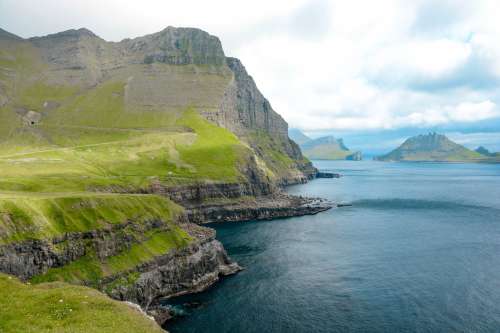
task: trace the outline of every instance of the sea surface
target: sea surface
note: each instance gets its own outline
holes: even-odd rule
[[[458,332],[500,332],[500,165],[475,164],[402,163],[331,161],[315,161],[319,169],[342,173],[341,179],[318,179],[307,184],[290,187],[287,191],[293,194],[324,197],[339,203],[350,203],[352,207],[338,208],[316,215],[262,222],[230,223],[213,225],[230,256],[247,269],[237,275],[225,279],[207,292],[170,301],[183,316],[166,325],[171,332]]]

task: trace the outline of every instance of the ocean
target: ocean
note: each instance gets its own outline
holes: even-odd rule
[[[233,259],[246,268],[241,273],[224,279],[206,292],[182,297],[170,301],[182,316],[167,324],[167,330],[174,332],[500,332],[500,165],[482,164],[401,163],[333,161],[314,161],[320,170],[337,172],[343,175],[340,179],[317,179],[307,184],[290,187],[286,190],[292,194],[323,197],[338,203],[353,204],[315,215],[269,221],[216,224],[217,236]]]

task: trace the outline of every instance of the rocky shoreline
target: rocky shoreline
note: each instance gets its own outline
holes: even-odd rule
[[[315,214],[332,208],[334,204],[319,198],[307,198],[288,195],[280,190],[271,190],[267,184],[211,184],[207,186],[176,187],[174,191],[162,190],[155,192],[178,202],[184,208],[184,212],[175,218],[175,224],[187,233],[192,239],[188,246],[172,250],[128,270],[102,278],[98,281],[81,281],[85,284],[105,292],[113,299],[136,303],[162,326],[172,315],[170,309],[161,306],[160,299],[204,291],[225,276],[237,273],[242,268],[228,256],[223,246],[216,238],[215,230],[201,225],[216,222],[239,222],[255,220],[265,220]],[[125,249],[130,248],[142,240],[129,236],[145,234],[152,231],[168,231],[170,227],[163,221],[151,221],[145,224],[138,224],[131,220],[123,224],[111,226],[106,229],[80,233],[68,233],[62,237],[42,240],[29,240],[0,246],[0,271],[17,276],[25,281],[44,273],[53,268],[63,267],[92,254],[101,261],[116,255]],[[136,276],[131,282],[130,275]]]
[[[234,202],[229,203],[219,202],[211,202],[186,206],[186,210],[188,218],[192,223],[202,224],[220,222],[240,222],[260,220],[272,220],[274,219],[316,214],[329,209],[333,207],[333,204],[321,198],[306,198],[279,193],[270,195],[252,198],[243,198]]]
[[[257,184],[236,185],[230,184],[229,198],[214,195],[213,189],[220,190],[220,186],[224,187],[229,185],[214,185],[184,188],[176,188],[172,195],[169,191],[162,190],[162,194],[178,201],[185,209],[185,217],[189,224],[201,228],[211,230],[215,238],[215,230],[210,228],[204,228],[199,225],[203,224],[229,222],[241,222],[267,220],[316,214],[333,208],[336,204],[321,198],[311,198],[289,195],[280,190],[266,192]],[[210,287],[222,277],[238,273],[242,268],[228,257],[221,243],[214,239],[215,247],[220,247],[218,251],[224,254],[224,263],[218,274],[207,273],[207,280],[200,279],[201,283],[193,283],[188,289],[162,297],[156,297],[155,301],[146,308],[147,313],[155,318],[160,325],[164,326],[167,321],[175,317],[175,311],[159,303],[161,299],[169,298],[191,293],[196,293],[204,291]],[[248,193],[255,193],[255,187],[258,193],[267,193],[264,195],[244,196]]]

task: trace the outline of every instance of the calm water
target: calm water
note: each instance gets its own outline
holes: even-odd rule
[[[340,179],[322,179],[290,188],[289,193],[325,197],[337,202],[352,203],[352,207],[335,209],[318,215],[272,221],[216,225],[218,236],[232,257],[247,269],[241,273],[226,279],[208,292],[176,300],[177,305],[193,301],[202,302],[200,307],[186,310],[187,315],[168,325],[170,332],[500,332],[500,165],[460,164],[354,162],[316,162],[319,169],[337,171],[345,176]]]

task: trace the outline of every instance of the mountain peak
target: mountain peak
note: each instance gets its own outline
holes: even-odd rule
[[[39,36],[30,38],[30,40],[48,39],[59,38],[79,38],[77,39],[84,37],[97,38],[101,38],[95,34],[90,30],[86,28],[80,28],[78,29],[71,29],[56,33],[43,36]]]
[[[129,52],[141,55],[145,64],[156,63],[166,63],[178,65],[185,64],[195,64],[226,65],[226,58],[221,43],[218,37],[212,35],[207,32],[197,28],[190,28],[169,26],[158,32],[135,38],[122,40],[119,44]]]

